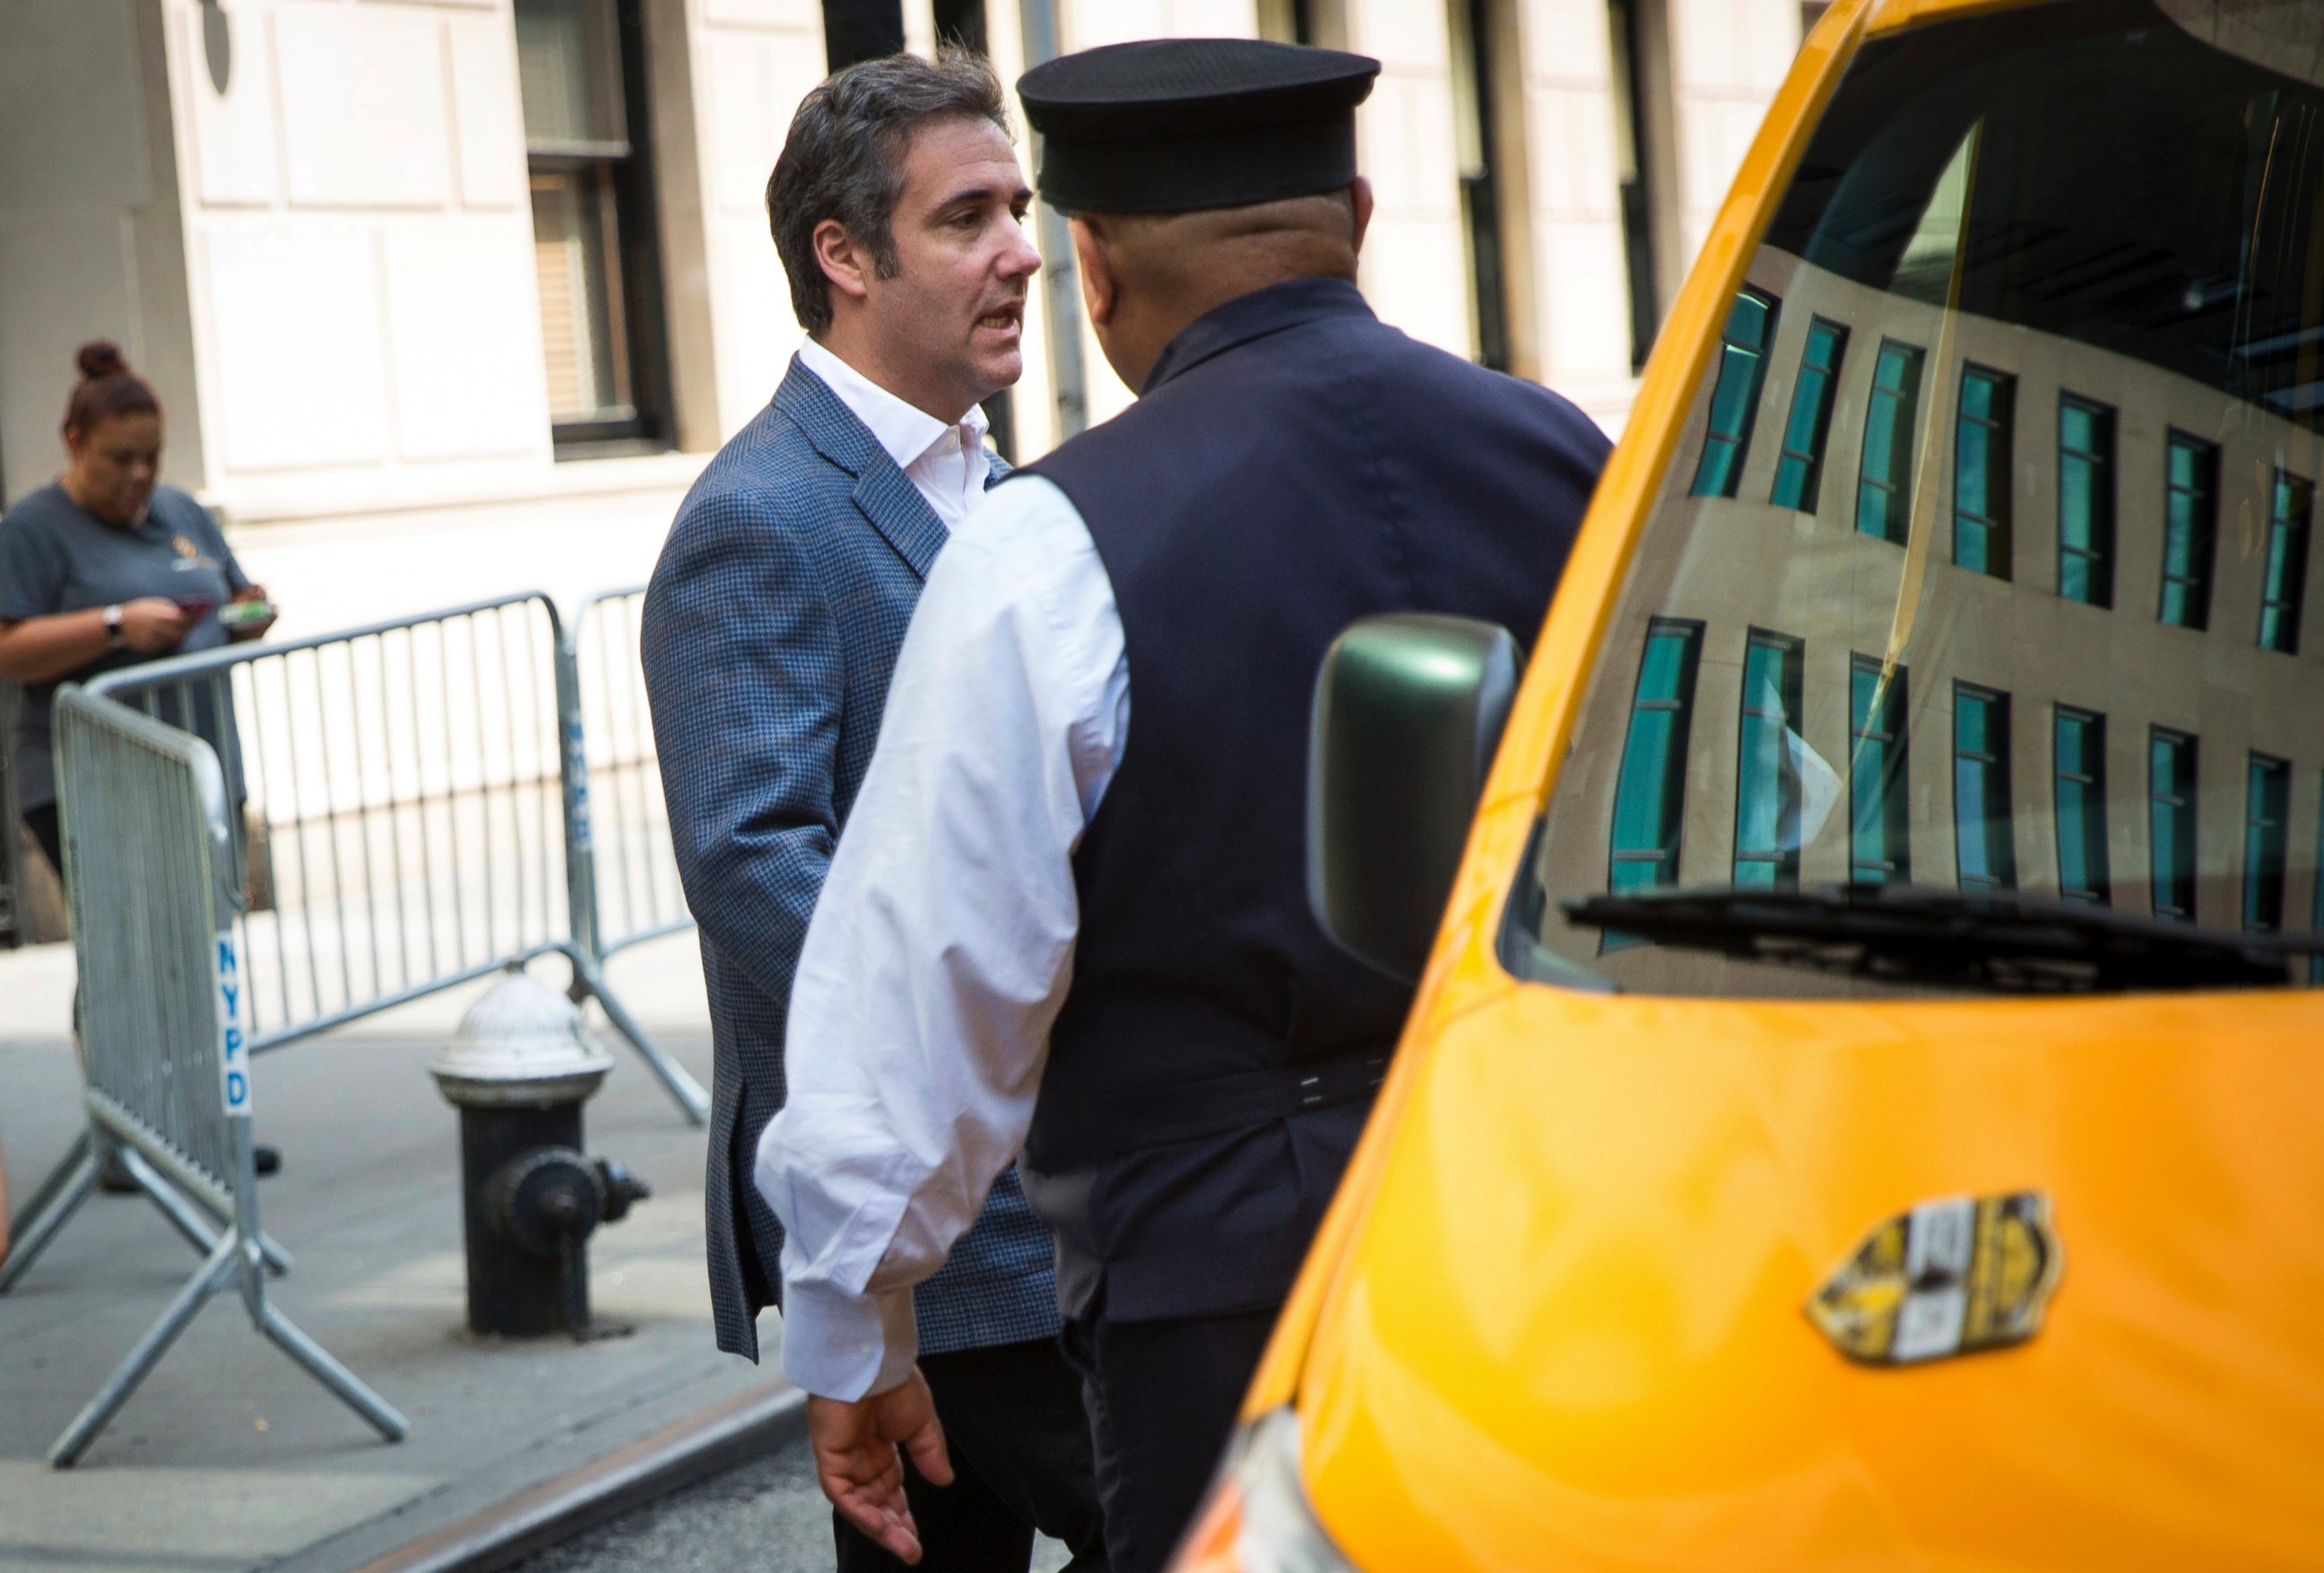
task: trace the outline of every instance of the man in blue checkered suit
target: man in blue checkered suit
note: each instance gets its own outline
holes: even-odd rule
[[[985,449],[982,401],[1018,380],[1026,283],[1040,262],[1019,224],[1031,197],[1010,142],[1001,88],[982,60],[948,52],[934,63],[901,54],[838,72],[802,103],[768,188],[770,224],[807,339],[769,406],[724,447],[682,504],[649,589],[643,624],[645,669],[678,865],[700,932],[716,1059],[706,1179],[708,1263],[719,1346],[757,1359],[756,1312],[777,1299],[783,1233],[752,1174],[760,1135],[784,1099],[784,1024],[800,948],[838,836],[873,749],[892,668],[926,574],[957,522],[1007,467]],[[1051,1239],[1028,1210],[1013,1170],[995,1184],[980,1219],[914,1298],[915,1321],[949,1457],[908,1477],[908,1516],[862,1527],[835,1513],[838,1565],[845,1571],[921,1559],[933,1568],[1025,1573],[1037,1529],[1066,1541],[1083,1571],[1105,1566],[1081,1389],[1059,1354]]]

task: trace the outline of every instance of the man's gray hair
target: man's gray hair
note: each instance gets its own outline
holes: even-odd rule
[[[986,59],[972,51],[946,45],[933,61],[906,52],[865,61],[835,73],[807,94],[796,113],[767,188],[766,199],[772,237],[788,281],[795,313],[809,333],[820,334],[832,324],[829,283],[816,256],[813,234],[825,220],[837,221],[852,238],[870,250],[879,277],[894,277],[898,264],[890,219],[902,186],[902,164],[912,134],[927,122],[958,117],[983,119],[1009,132],[1003,88]]]

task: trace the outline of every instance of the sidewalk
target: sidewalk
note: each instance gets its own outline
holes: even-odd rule
[[[588,1150],[628,1163],[656,1194],[591,1241],[593,1309],[599,1319],[633,1324],[633,1334],[591,1342],[492,1343],[466,1333],[456,1118],[424,1070],[481,984],[266,1057],[257,1065],[257,1133],[284,1152],[284,1170],[261,1191],[265,1226],[298,1260],[270,1291],[288,1313],[412,1420],[410,1439],[391,1447],[254,1331],[232,1294],[213,1300],[73,1471],[51,1472],[44,1450],[196,1266],[195,1255],[142,1198],[94,1197],[0,1306],[0,1573],[69,1568],[341,1573],[713,1405],[780,1379],[714,1349],[701,1245],[703,1141],[626,1049],[586,1116]],[[69,1041],[69,948],[0,953],[0,1137],[19,1206],[78,1129],[77,1078]],[[651,1031],[707,1085],[710,1050],[695,939],[686,933],[616,958],[611,980]],[[561,985],[563,964],[550,961],[540,976]]]

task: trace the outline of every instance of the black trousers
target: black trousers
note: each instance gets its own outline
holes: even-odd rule
[[[57,804],[50,803],[26,810],[22,815],[23,824],[32,835],[60,882],[65,877],[60,812]],[[129,1183],[124,1172],[116,1174],[117,1163],[107,1164],[107,1187],[112,1188]],[[77,1037],[80,1022],[80,999],[76,987],[72,1007],[72,1028]]]
[[[1103,1504],[1106,1544],[1113,1573],[1158,1573],[1192,1522],[1232,1435],[1235,1419],[1280,1309],[1153,1321],[1117,1321],[1104,1319],[1100,1306],[1093,1314],[1068,1320],[1064,1336],[1066,1356],[1080,1373],[1095,1446],[1095,1469]]]
[[[1092,1437],[1080,1383],[1052,1339],[1045,1339],[923,1356],[919,1362],[943,1426],[955,1479],[950,1487],[935,1487],[905,1461],[907,1495],[924,1546],[921,1573],[1027,1573],[1037,1530],[1064,1542],[1073,1554],[1067,1573],[1107,1573],[1105,1541],[1092,1460]],[[899,1573],[905,1566],[834,1512],[838,1573]]]
[[[51,803],[23,811],[23,821],[60,879],[63,874],[63,858],[60,823],[57,806]]]

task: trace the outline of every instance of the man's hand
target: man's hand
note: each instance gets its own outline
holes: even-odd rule
[[[907,1564],[918,1564],[923,1553],[906,1496],[899,1445],[923,1476],[937,1486],[950,1485],[954,1478],[929,1388],[916,1365],[904,1383],[853,1402],[811,1395],[808,1401],[808,1433],[821,1488],[836,1508],[867,1535]]]

